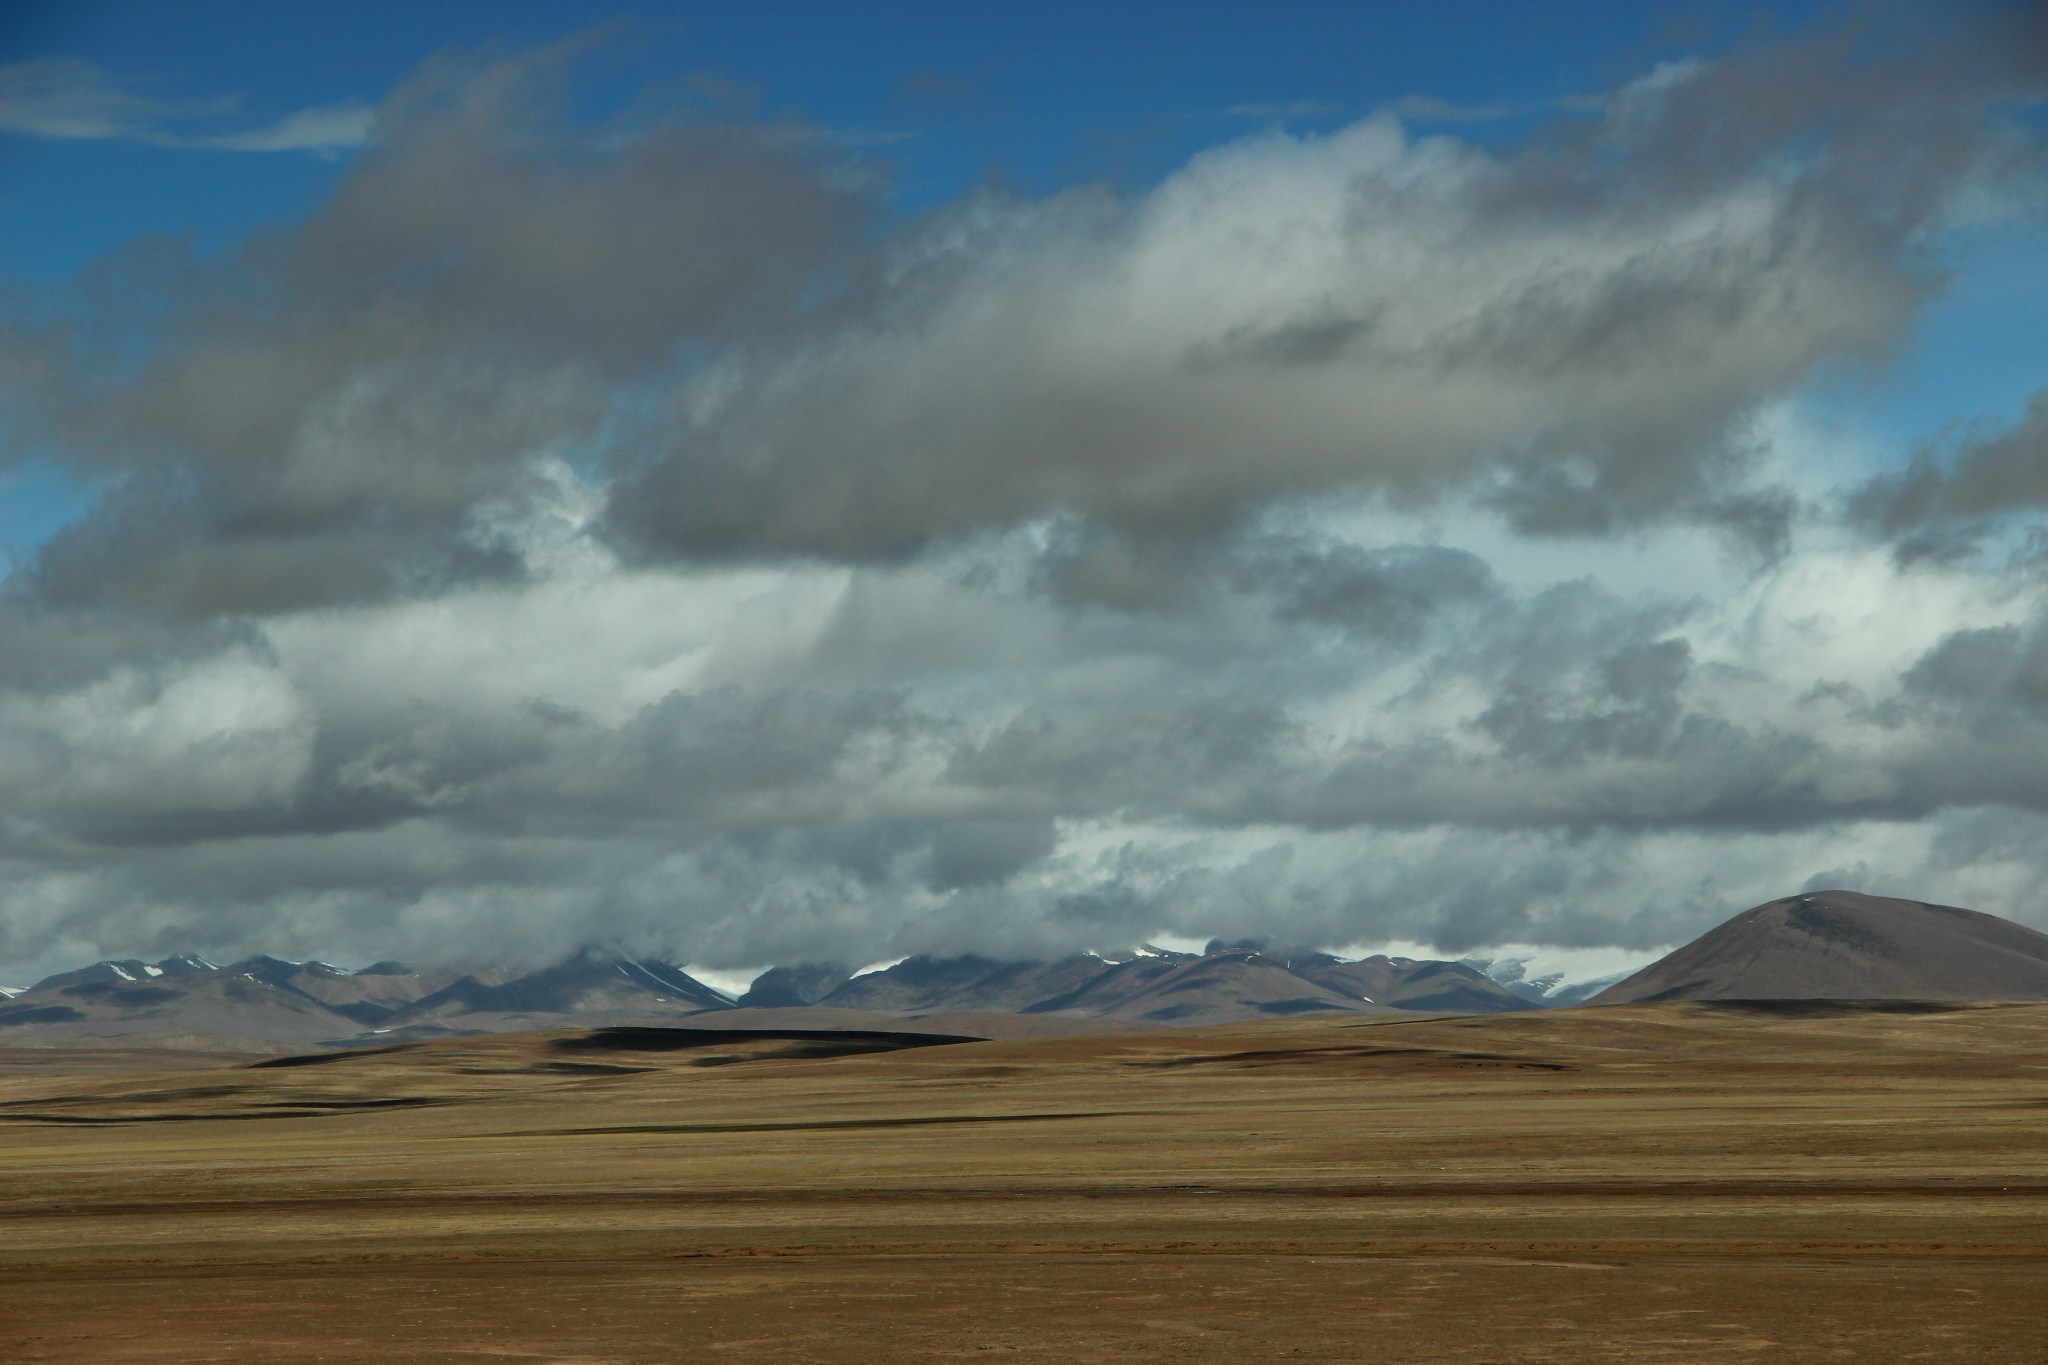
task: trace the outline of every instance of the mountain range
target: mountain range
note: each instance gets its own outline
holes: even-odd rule
[[[1488,1012],[1531,1008],[1529,1003],[1465,964],[1379,957],[1353,961],[1319,953],[1280,958],[1249,947],[1216,945],[1201,955],[1145,946],[1120,955],[1080,954],[1047,961],[917,956],[864,974],[824,963],[777,968],[762,975],[738,1001],[695,979],[678,964],[592,949],[540,970],[420,972],[392,961],[350,972],[328,964],[257,956],[220,967],[200,957],[107,961],[47,978],[0,1005],[0,1039],[19,1042],[142,1036],[202,1046],[402,1041],[466,1033],[659,1021],[680,1017],[736,1025],[765,1010],[818,1009],[841,1019],[1005,1014],[1045,1021],[1098,1020],[1137,1025],[1192,1024],[1315,1013]]]
[[[1317,952],[1281,956],[1252,946],[1215,943],[1201,955],[1146,945],[1115,957],[1090,952],[1048,961],[1003,961],[982,957],[912,957],[881,970],[854,976],[846,968],[812,963],[765,973],[737,1003],[742,1007],[803,1004],[894,1013],[948,1010],[1001,1010],[1179,1024],[1310,1013],[1395,1011],[1487,1013],[1530,1008],[1530,1003],[1466,964],[1379,956],[1351,960]]]
[[[1568,1004],[1757,999],[2048,999],[2048,936],[1991,914],[1836,890],[1779,899],[1747,911],[1625,978],[1567,986],[1552,977],[1526,979],[1518,960],[1451,962],[1379,955],[1358,959],[1217,941],[1198,954],[1145,945],[1117,954],[1082,953],[1043,961],[918,955],[866,972],[827,962],[778,966],[762,974],[736,999],[698,980],[676,963],[590,948],[539,970],[420,971],[390,960],[357,970],[259,955],[222,966],[197,956],[105,961],[53,976],[0,1000],[0,1042],[43,1044],[117,1038],[166,1045],[265,1049],[417,1040],[458,1034],[691,1020],[691,1027],[884,1027],[914,1018],[921,1028],[980,1036],[1213,1023],[1325,1013],[1484,1014]]]

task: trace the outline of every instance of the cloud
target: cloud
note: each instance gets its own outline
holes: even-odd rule
[[[206,99],[165,99],[138,93],[91,63],[76,59],[48,58],[0,67],[0,131],[53,139],[133,141],[168,147],[268,152],[285,151],[337,152],[363,146],[371,132],[372,110],[360,104],[344,103],[296,111],[267,126],[207,132],[234,116],[239,101],[231,95]]]
[[[2021,419],[2005,430],[1972,432],[1950,453],[1921,449],[1904,470],[1875,477],[1853,493],[1847,504],[1852,521],[1892,540],[1901,560],[1952,558],[1967,554],[2016,515],[2048,507],[2048,388],[2035,393]]]
[[[1428,628],[1459,607],[1497,600],[1502,592],[1488,565],[1472,553],[1441,546],[1392,546],[1368,548],[1341,541],[1316,542],[1295,535],[1253,543],[1241,557],[1234,586],[1270,593],[1282,618],[1333,624],[1372,637],[1405,643],[1419,640]]]
[[[1799,622],[1800,600],[1715,604],[1563,582],[1518,588],[1474,551],[1341,552],[1329,541],[1247,545],[1248,571],[1221,563],[1188,611],[1144,617],[1050,601],[997,556],[862,572],[859,591],[820,568],[808,586],[760,571],[596,573],[419,601],[292,616],[138,672],[134,664],[37,694],[17,687],[0,710],[0,764],[17,799],[0,826],[14,904],[67,905],[14,916],[7,954],[22,959],[45,939],[361,953],[553,952],[604,935],[727,962],[900,950],[1052,951],[1175,932],[1268,932],[1332,944],[1400,937],[1462,952],[1494,940],[1656,946],[1817,873],[1861,863],[1875,888],[1999,896],[2018,911],[2023,840],[1978,864],[1913,851],[1992,802],[2048,819],[2048,729],[2030,716],[2027,629],[2000,624],[1989,601],[1963,637],[1930,613],[1915,645],[1844,674],[1869,628],[1845,623],[1834,641],[1743,634],[1743,617]],[[1890,592],[1888,560],[1876,550],[1846,560],[1830,603]],[[1008,655],[958,642],[956,622],[976,622]],[[1331,611],[1271,611],[1304,598]]]
[[[1972,431],[1891,477],[1819,475],[1795,397],[1809,376],[1892,353],[1936,288],[1921,248],[1992,188],[2022,186],[2039,148],[2000,112],[2008,71],[1938,44],[1869,61],[1816,38],[1662,68],[1508,148],[1413,134],[1384,113],[1313,138],[1266,131],[1206,151],[1144,191],[976,192],[911,220],[886,213],[885,170],[802,127],[644,105],[594,128],[563,113],[582,46],[430,62],[377,105],[373,136],[309,213],[211,257],[139,243],[79,282],[66,320],[4,318],[9,456],[58,461],[101,500],[0,585],[0,963],[169,950],[433,959],[559,953],[596,937],[727,966],[935,951],[1052,952],[1177,936],[1652,950],[1816,877],[2033,916],[2048,812],[2043,585],[2024,545],[2040,514],[2034,413],[2008,431]],[[1983,526],[2021,552],[1897,559],[1895,545]],[[257,139],[342,137],[310,114]]]
[[[1203,153],[1152,190],[1126,200],[1085,188],[1034,201],[981,193],[894,242],[874,289],[802,334],[734,353],[673,387],[623,447],[612,513],[621,544],[645,555],[884,559],[991,527],[1070,513],[1156,543],[1214,536],[1273,499],[1352,488],[1415,504],[1483,487],[1530,533],[1593,535],[1673,517],[1728,524],[1766,550],[1783,540],[1780,492],[1751,485],[1750,421],[1827,366],[1880,363],[1899,347],[1936,284],[1917,248],[1961,200],[2040,164],[1946,58],[1885,49],[1877,58],[1845,41],[1667,65],[1614,95],[1599,113],[1501,153],[1442,138],[1413,139],[1387,115],[1315,137],[1267,133]]]
[[[867,193],[839,182],[788,130],[673,119],[586,136],[561,127],[557,107],[572,47],[480,65],[436,62],[391,95],[377,114],[388,134],[353,163],[330,199],[289,231],[255,237],[225,261],[198,261],[161,250],[134,254],[93,329],[17,341],[41,359],[47,382],[20,387],[18,449],[61,449],[86,480],[110,487],[99,514],[57,537],[33,571],[51,599],[204,615],[369,600],[518,572],[517,555],[490,538],[496,508],[556,496],[535,462],[587,448],[638,382],[734,331],[803,307],[823,275],[856,264]],[[50,353],[70,341],[68,368]],[[106,335],[121,357],[93,348]]]
[[[191,144],[222,149],[267,152],[284,151],[332,152],[360,147],[369,140],[374,120],[374,110],[362,104],[347,103],[303,109],[286,116],[267,127],[214,135]]]
[[[67,139],[153,139],[165,123],[223,114],[233,106],[228,101],[165,101],[144,96],[127,89],[92,64],[74,59],[44,59],[0,67],[0,129],[36,136]]]

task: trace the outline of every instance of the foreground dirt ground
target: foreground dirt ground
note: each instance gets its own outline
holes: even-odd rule
[[[934,1361],[985,1357],[1080,1361],[2048,1360],[2048,1006],[1833,1008],[1679,1005],[1419,1022],[1351,1017],[1153,1034],[922,1046],[662,1034],[505,1036],[259,1067],[215,1058],[14,1050],[0,1055],[0,1359],[11,1361],[529,1360]]]

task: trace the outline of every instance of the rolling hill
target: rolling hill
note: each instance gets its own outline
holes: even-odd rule
[[[1961,908],[1840,891],[1823,891],[1775,900],[1750,909],[1594,996],[1589,1004],[1611,1004],[1673,1000],[1810,999],[2048,1000],[2048,935],[1996,916]]]

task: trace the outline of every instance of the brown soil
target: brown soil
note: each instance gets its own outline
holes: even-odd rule
[[[10,1360],[107,1362],[536,1360],[568,1362],[928,1363],[981,1358],[1052,1362],[1446,1362],[1891,1362],[1910,1361],[2037,1362],[2042,1359],[2041,1296],[2048,1283],[2038,1264],[1856,1260],[1634,1258],[1575,1261],[1136,1254],[821,1257],[212,1270],[171,1275],[132,1271],[84,1284],[58,1276],[21,1277],[8,1284]]]
[[[466,1039],[295,1065],[114,1073],[76,1054],[8,1055],[0,1072],[0,1358],[8,1361],[531,1360],[935,1361],[992,1356],[1081,1361],[2043,1360],[2048,1293],[2048,1006],[1778,1008],[1680,1005],[1420,1021],[1337,1018],[1153,1034],[936,1045],[822,1056],[817,1040],[748,1035],[661,1048],[652,1039],[546,1035]]]

